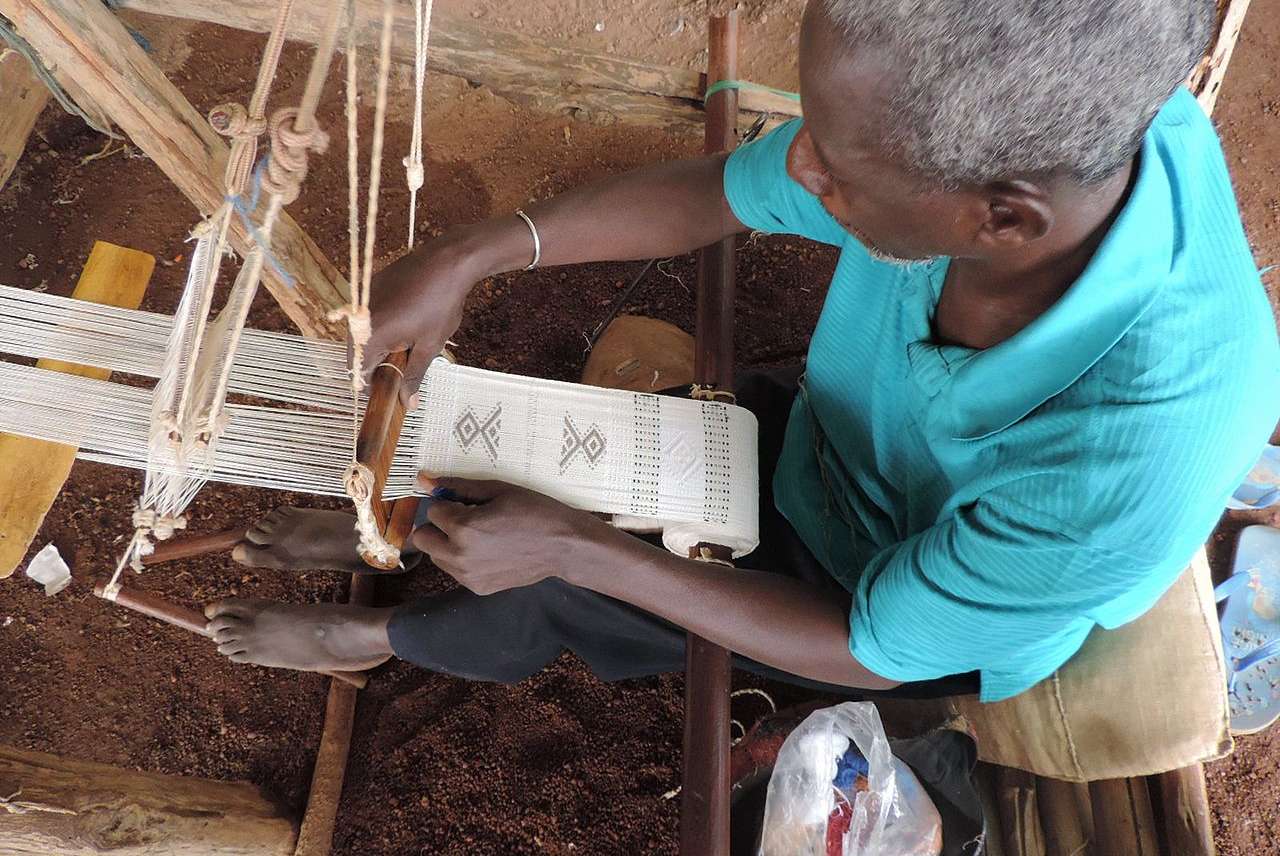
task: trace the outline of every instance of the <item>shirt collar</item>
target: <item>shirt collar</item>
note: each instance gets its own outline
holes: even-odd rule
[[[1137,177],[1130,196],[1080,277],[1053,306],[1014,336],[981,352],[917,342],[907,348],[914,377],[930,401],[929,423],[938,431],[956,440],[974,440],[989,436],[1015,423],[1043,403],[1072,385],[1116,344],[1157,297],[1172,267],[1174,252],[1173,197],[1166,165],[1149,131],[1142,146]]]

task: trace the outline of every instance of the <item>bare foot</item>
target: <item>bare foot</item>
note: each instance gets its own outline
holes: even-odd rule
[[[246,533],[246,541],[233,549],[232,556],[237,562],[253,567],[281,570],[329,570],[349,572],[367,572],[371,570],[361,559],[358,552],[359,537],[354,527],[354,515],[340,511],[280,507],[260,520]]]
[[[359,671],[372,668],[386,661],[393,654],[387,635],[387,624],[393,610],[338,604],[289,604],[257,599],[228,599],[206,606],[207,629],[218,646],[218,651],[234,662],[312,671],[325,670]]]

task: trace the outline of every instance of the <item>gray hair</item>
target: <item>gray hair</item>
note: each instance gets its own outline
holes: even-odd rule
[[[1215,17],[1215,0],[819,0],[851,49],[871,45],[895,62],[899,75],[895,90],[889,93],[889,123],[883,140],[912,170],[948,186],[979,184],[1020,176],[1065,175],[1085,184],[1113,175],[1137,152],[1150,121],[1203,56]]]

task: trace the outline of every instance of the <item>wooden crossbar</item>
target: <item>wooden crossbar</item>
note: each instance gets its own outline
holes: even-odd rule
[[[482,85],[515,102],[557,113],[701,132],[703,124],[702,98],[706,76],[699,72],[653,64],[575,49],[557,41],[493,29],[437,11],[433,16],[428,67]],[[271,5],[248,0],[121,0],[120,7],[138,11],[207,22],[255,32],[269,32],[275,14]],[[765,90],[743,89],[738,98],[747,124],[763,112],[785,117],[799,115],[798,103]],[[397,4],[392,50],[397,63],[414,62],[414,13],[411,4]],[[356,0],[357,33],[362,49],[376,49],[381,18],[381,0]],[[320,35],[323,5],[298,4],[292,15],[289,37],[314,43]]]

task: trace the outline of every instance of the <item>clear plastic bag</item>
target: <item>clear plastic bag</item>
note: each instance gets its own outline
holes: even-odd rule
[[[938,811],[910,769],[892,755],[877,709],[870,703],[846,703],[814,712],[789,735],[781,747],[768,787],[760,856],[936,856],[941,850],[941,822]]]

